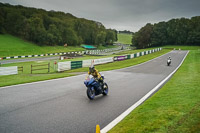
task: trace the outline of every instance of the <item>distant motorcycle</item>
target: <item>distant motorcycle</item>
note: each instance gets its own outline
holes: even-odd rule
[[[85,81],[84,82],[85,86],[86,84],[87,89],[86,94],[87,92],[87,95],[90,100],[93,100],[95,97],[96,96],[101,94],[106,95],[108,94],[108,87],[107,83],[103,82],[105,83],[101,83],[96,80],[92,75],[88,75]],[[104,77],[103,75],[101,76],[103,79],[104,81]]]
[[[167,62],[167,66],[170,66],[171,62],[171,59],[168,59]]]

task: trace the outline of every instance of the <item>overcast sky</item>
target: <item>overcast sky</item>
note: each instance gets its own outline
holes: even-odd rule
[[[100,22],[107,28],[110,28],[118,30],[129,30],[134,32],[137,31],[147,23],[156,23],[162,21],[167,21],[173,18],[179,18],[183,17],[190,18],[194,16],[200,16],[200,0],[0,0],[1,2],[5,3],[9,3],[12,5],[22,5],[28,7],[43,8],[41,9],[49,10],[62,11],[66,13],[70,13],[75,16],[80,18],[84,18]]]

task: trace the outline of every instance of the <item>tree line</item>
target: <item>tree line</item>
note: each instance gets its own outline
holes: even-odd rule
[[[195,16],[197,17],[193,17],[190,19],[184,18],[176,19],[172,19],[167,22],[161,22],[154,24],[152,24],[148,23],[137,32],[133,34],[132,43],[134,45],[138,48],[145,48],[154,46],[173,45],[199,45],[200,47],[200,16]]]
[[[117,33],[128,34],[132,34],[134,33],[128,30],[122,30],[124,31],[120,31]]]
[[[71,14],[57,11],[48,11],[41,9],[31,8],[20,6],[21,5],[13,6],[14,5],[0,3],[0,34],[11,34],[19,37],[25,40],[33,42],[39,45],[49,45],[51,46],[69,44],[67,45],[76,46],[82,44],[105,45],[111,44],[115,41],[117,41],[117,31],[112,29],[107,29],[99,22],[94,21],[76,17]]]

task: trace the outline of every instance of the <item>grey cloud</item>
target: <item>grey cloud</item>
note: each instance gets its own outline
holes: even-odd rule
[[[167,21],[173,18],[185,17],[189,18],[195,16],[199,16],[200,12],[200,7],[199,9],[200,1],[198,0],[0,0],[5,3],[15,4],[14,5],[18,4],[30,7],[42,8],[48,10],[62,11],[65,12],[70,13],[77,17],[84,18],[100,22],[108,28],[113,28],[119,30],[126,30],[137,31],[147,23],[156,23],[160,21]]]

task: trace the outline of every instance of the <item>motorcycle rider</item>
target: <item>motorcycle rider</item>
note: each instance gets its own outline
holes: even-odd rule
[[[168,67],[171,63],[171,59],[170,55],[167,59],[167,61]]]
[[[96,68],[95,70],[95,67],[93,65],[90,67],[89,68],[88,74],[90,75],[90,73],[93,77],[98,79],[98,81],[102,81],[103,80],[100,74]]]
[[[97,69],[95,69],[95,67],[93,65],[90,67],[89,68],[88,74],[90,75],[90,74],[95,78],[96,78],[98,82],[99,80],[100,85],[103,85],[104,84],[103,79]]]
[[[169,55],[168,60],[170,60],[171,63],[171,57]]]

